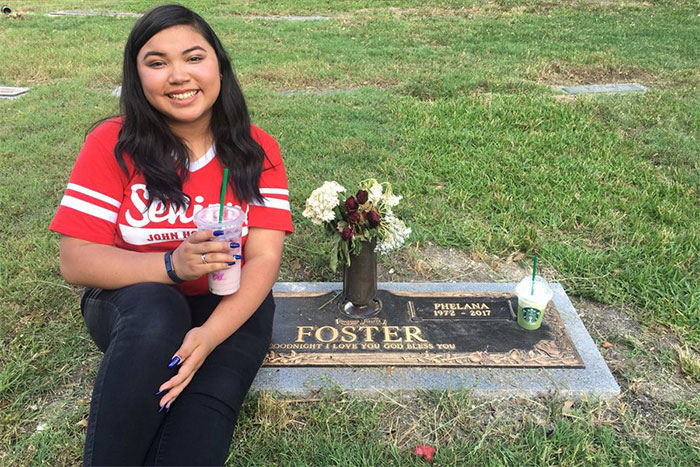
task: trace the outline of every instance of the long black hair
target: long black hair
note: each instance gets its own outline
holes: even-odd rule
[[[178,5],[164,5],[152,9],[137,21],[130,33],[124,51],[122,84],[120,107],[123,121],[114,153],[121,168],[129,175],[123,154],[127,153],[131,157],[136,171],[144,175],[149,194],[148,203],[157,200],[185,209],[189,204],[188,196],[183,192],[183,184],[188,175],[190,151],[182,139],[175,135],[167,124],[163,115],[148,102],[144,94],[137,68],[137,55],[145,43],[156,34],[169,27],[180,25],[192,26],[215,50],[221,76],[221,86],[219,95],[212,107],[211,126],[217,157],[222,164],[230,170],[229,184],[239,201],[261,200],[259,181],[265,153],[251,135],[250,119],[244,97],[233,71],[229,56],[215,33],[203,18],[185,7]]]

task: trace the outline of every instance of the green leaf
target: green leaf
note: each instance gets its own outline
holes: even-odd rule
[[[350,266],[351,264],[350,253],[348,243],[349,242],[341,241],[341,247],[340,249],[342,257],[342,261],[344,265]]]
[[[347,214],[343,208],[339,205],[340,206],[336,206],[333,210],[335,214],[336,219],[343,220],[347,221]]]
[[[338,242],[334,242],[332,247],[331,250],[330,256],[329,258],[330,266],[333,272],[336,272],[338,263],[338,251],[339,253],[338,246]]]
[[[352,247],[350,251],[352,255],[357,256],[361,253],[362,249],[362,239],[353,236],[352,241]]]

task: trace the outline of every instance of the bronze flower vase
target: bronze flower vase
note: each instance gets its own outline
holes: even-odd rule
[[[377,265],[375,248],[376,240],[374,239],[370,242],[361,242],[362,247],[359,255],[351,255],[351,266],[344,265],[343,284],[343,296],[339,306],[341,313],[354,318],[366,318],[376,315],[382,308],[381,301],[376,298],[377,290]]]

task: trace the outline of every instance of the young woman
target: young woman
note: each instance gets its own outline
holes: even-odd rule
[[[84,453],[86,465],[221,465],[226,459],[238,411],[269,346],[274,308],[271,288],[278,275],[285,234],[292,232],[286,175],[276,141],[252,124],[228,56],[216,34],[202,18],[184,7],[169,4],[149,11],[133,26],[124,51],[121,116],[101,124],[89,134],[73,168],[67,188],[50,229],[60,234],[60,267],[66,281],[87,287],[80,305],[87,327],[97,346],[105,352],[94,387]],[[242,240],[243,258],[234,257],[229,243],[212,241],[221,231],[196,231],[193,214],[207,205],[218,204],[224,167],[230,170],[225,204],[238,205],[246,214]],[[225,269],[237,260],[243,263],[238,293],[222,297],[208,293],[206,273]]]

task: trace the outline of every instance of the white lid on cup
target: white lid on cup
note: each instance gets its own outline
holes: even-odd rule
[[[532,294],[533,287],[532,286],[532,276],[528,276],[522,279],[516,286],[516,292],[520,297],[531,299],[538,302],[542,301],[547,302],[553,297],[553,292],[546,280],[539,276],[535,275],[534,294]]]
[[[241,229],[242,224],[245,216],[242,210],[237,206],[224,206],[223,213],[223,218],[220,223],[218,219],[220,210],[220,205],[211,205],[198,211],[194,216],[194,222],[200,230],[210,230],[220,228],[226,229],[235,228]]]

